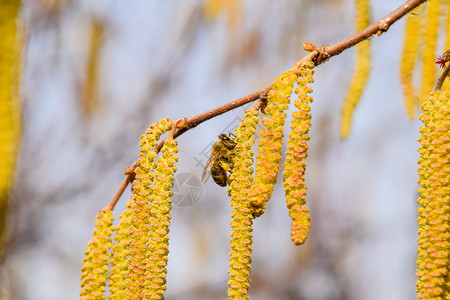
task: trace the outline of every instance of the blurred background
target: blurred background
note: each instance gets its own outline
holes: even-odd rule
[[[1,271],[4,299],[42,300],[77,299],[79,295],[80,270],[85,248],[92,235],[96,214],[111,200],[124,178],[123,171],[137,159],[139,138],[150,124],[164,118],[177,119],[198,114],[270,85],[275,78],[306,54],[302,47],[304,41],[319,45],[333,43],[354,33],[354,1],[348,0],[236,0],[216,9],[217,1],[69,0],[24,0],[21,14],[27,33],[22,79],[23,131],[14,188],[12,193],[5,261]],[[310,147],[306,175],[307,201],[312,217],[310,236],[304,246],[294,246],[290,239],[290,222],[281,183],[277,185],[264,215],[255,221],[250,299],[276,299],[338,300],[350,299],[415,299],[417,155],[419,121],[408,121],[404,107],[398,72],[404,21],[398,21],[387,33],[373,39],[372,73],[354,118],[352,133],[347,140],[339,140],[340,111],[354,64],[356,49],[350,49],[316,68]],[[226,191],[209,180],[205,185],[198,183],[211,146],[220,133],[232,131],[244,114],[245,108],[238,108],[191,130],[179,138],[180,151],[175,196],[192,201],[173,207],[166,299],[227,299],[230,206]],[[402,4],[404,0],[372,1],[372,20],[378,20]],[[114,212],[117,222],[131,191],[127,189]]]

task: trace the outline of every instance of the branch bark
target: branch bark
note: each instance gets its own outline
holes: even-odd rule
[[[428,1],[429,0],[409,0],[386,16],[363,30],[345,39],[330,45],[326,45],[318,47],[300,60],[294,64],[294,68],[299,68],[305,61],[313,61],[316,66],[323,63],[332,57],[337,55],[361,42],[370,38],[376,34],[379,36],[390,28],[390,26],[403,17],[416,7]],[[273,86],[269,86],[260,90],[208,111],[195,116],[191,116],[177,121],[177,128],[174,134],[174,138],[176,138],[189,130],[210,119],[244,105],[259,99],[264,100]],[[138,164],[134,161],[133,165],[125,170],[126,177],[110,204],[109,207],[113,208],[126,188],[134,179],[134,170]],[[157,146],[158,152],[164,144],[163,139]]]
[[[440,91],[445,80],[449,73],[450,69],[450,63],[445,69],[437,81],[435,87],[434,91]]]

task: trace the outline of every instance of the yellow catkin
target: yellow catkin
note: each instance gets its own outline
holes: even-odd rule
[[[357,46],[357,51],[356,64],[354,72],[348,88],[347,96],[344,100],[343,106],[341,111],[340,138],[347,138],[350,132],[354,110],[358,104],[369,77],[371,56],[370,49],[370,40],[361,41]],[[369,26],[370,22],[370,0],[355,0],[356,20],[356,31],[360,31]]]
[[[164,299],[164,293],[166,289],[166,281],[167,267],[169,248],[169,228],[171,217],[170,212],[172,205],[171,197],[173,193],[171,189],[174,183],[174,174],[176,170],[176,166],[178,149],[176,140],[171,138],[167,138],[161,150],[162,156],[158,158],[151,198],[152,204],[150,209],[149,238],[149,263],[146,267],[144,276],[146,280],[146,288],[144,292],[145,299]]]
[[[105,293],[106,289],[106,281],[108,277],[108,261],[111,255],[107,252],[111,249],[111,237],[113,230],[113,213],[111,209],[107,208],[103,208],[99,213],[95,222],[96,229],[94,231],[92,240],[88,244],[82,266],[81,285],[81,291],[80,295],[82,300],[93,299],[106,299]]]
[[[115,243],[112,246],[113,252],[112,250],[110,265],[111,265],[109,286],[110,294],[108,297],[109,300],[119,300],[126,299],[127,297],[128,271],[128,262],[130,252],[129,248],[130,242],[130,234],[129,229],[132,223],[132,217],[135,203],[132,199],[127,202],[127,208],[120,216],[120,222],[114,229],[115,233],[114,238]]]
[[[258,120],[258,111],[255,107],[251,107],[245,114],[243,120],[235,130],[236,140],[237,144],[235,148],[236,153],[233,170],[229,178],[228,192],[231,198],[231,204],[232,210],[231,214],[232,220],[230,224],[232,229],[231,235],[230,268],[228,272],[230,276],[228,283],[228,293],[229,299],[248,299],[248,293],[250,277],[252,246],[252,239],[253,209],[248,200],[247,194],[252,182],[253,167],[253,152],[252,147],[255,141],[254,137]]]
[[[0,212],[0,261],[2,254],[2,243],[5,230],[8,207],[8,193],[11,186],[14,175],[14,171],[19,143],[20,131],[19,79],[21,50],[23,44],[22,37],[22,33],[18,24],[18,15],[21,1],[15,0],[8,1],[0,1],[0,107]]]
[[[259,216],[263,214],[265,207],[265,203],[269,200],[275,184],[277,180],[277,176],[280,166],[281,154],[281,150],[283,143],[283,128],[286,116],[285,110],[289,107],[290,99],[297,76],[292,69],[283,73],[280,77],[275,79],[273,86],[269,94],[267,106],[264,111],[270,118],[265,117],[263,120],[264,128],[261,132],[261,138],[259,142],[257,160],[256,164],[255,179],[252,186],[249,191],[249,198],[255,209],[255,216]]]
[[[155,161],[158,152],[156,148],[161,135],[173,127],[173,122],[169,119],[163,119],[149,127],[141,138],[140,145],[141,149],[137,166],[135,170],[135,179],[133,183],[133,191],[131,199],[127,203],[127,207],[120,217],[120,221],[116,228],[112,253],[109,289],[111,293],[109,297],[110,300],[147,298],[151,293],[154,283],[148,274],[155,252],[154,246],[151,241],[153,232],[160,232],[160,228],[154,228],[155,224],[168,224],[166,216],[154,210],[161,205],[165,195],[169,195],[175,169],[172,165],[177,158],[172,156],[178,150],[173,147],[175,142],[170,138],[161,150],[164,155]],[[171,169],[172,175],[167,173],[167,169]],[[161,247],[167,248],[162,240]],[[153,237],[154,242],[158,239]]]
[[[439,25],[439,18],[441,6],[441,0],[429,0],[427,3],[426,23],[424,27],[424,49],[422,63],[422,69],[420,93],[420,97],[421,101],[427,100],[427,95],[431,92],[434,86],[436,79],[436,69],[437,67],[435,63],[436,57],[436,47],[438,35]]]
[[[313,82],[314,66],[313,62],[308,62],[300,68],[297,81],[299,86],[294,91],[298,95],[298,99],[293,103],[298,110],[293,113],[293,118],[291,124],[291,132],[289,133],[288,148],[284,165],[283,178],[287,205],[292,222],[291,239],[297,245],[304,243],[308,235],[311,219],[306,206],[306,186],[304,182],[304,178],[306,167],[306,161],[309,136],[308,134],[311,124],[310,104],[314,99],[307,94],[312,93],[312,88],[306,85]]]
[[[420,14],[420,10],[423,10],[423,6],[419,6],[406,16],[404,36],[403,47],[400,60],[400,78],[403,89],[404,99],[405,106],[408,118],[413,119],[415,115],[416,104],[418,103],[416,92],[413,81],[413,73],[419,50],[419,39],[421,24],[423,14]]]
[[[104,25],[100,22],[93,20],[91,26],[90,41],[89,50],[86,67],[86,71],[85,80],[83,84],[81,96],[81,106],[83,111],[86,116],[90,116],[99,105],[101,100],[99,92],[99,73],[101,57],[100,57],[104,34]]]
[[[155,160],[158,152],[156,148],[159,139],[161,135],[171,129],[172,125],[172,121],[168,119],[165,119],[153,124],[146,130],[146,134],[141,137],[139,158],[137,167],[135,170],[136,177],[133,183],[132,203],[129,207],[133,209],[131,216],[131,225],[129,228],[129,250],[128,273],[127,294],[130,299],[142,299],[149,288],[145,275],[152,256],[150,240],[150,229],[149,225],[152,221],[151,210],[154,204],[154,197],[152,197],[155,189],[161,188],[155,180],[157,173],[158,164]]]
[[[422,113],[420,119],[424,125],[420,129],[421,136],[418,141],[423,145],[419,149],[419,195],[418,202],[420,206],[418,210],[419,215],[418,219],[419,227],[417,270],[417,291],[418,299],[450,299],[450,184],[450,92],[434,92],[427,97],[422,106]]]

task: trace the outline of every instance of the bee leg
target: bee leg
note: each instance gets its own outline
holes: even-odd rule
[[[232,168],[232,165],[227,163],[221,162],[220,165],[225,171],[227,171],[231,172]]]

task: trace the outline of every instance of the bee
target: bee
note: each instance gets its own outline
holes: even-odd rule
[[[211,152],[211,156],[208,160],[202,174],[202,181],[204,184],[208,180],[210,175],[211,175],[216,184],[223,187],[227,185],[227,177],[228,179],[227,171],[231,171],[233,167],[233,162],[235,154],[234,149],[236,145],[236,139],[231,137],[226,134],[219,134],[219,141],[215,142],[212,148]]]

